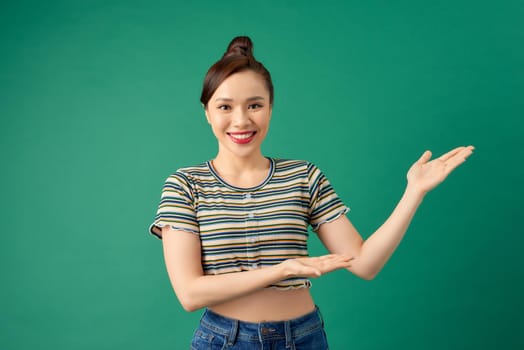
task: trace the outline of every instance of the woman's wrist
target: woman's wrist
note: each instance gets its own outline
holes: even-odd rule
[[[403,197],[411,199],[419,202],[423,202],[422,201],[427,193],[427,192],[420,189],[415,186],[411,185],[408,183],[405,189]]]
[[[280,280],[288,278],[293,277],[292,273],[288,267],[286,261],[286,260],[276,265],[272,266],[275,272],[274,271],[275,274]]]

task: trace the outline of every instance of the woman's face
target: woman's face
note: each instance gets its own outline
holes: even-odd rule
[[[227,153],[232,156],[247,157],[260,154],[260,147],[268,131],[272,108],[269,101],[269,92],[265,84],[264,78],[257,73],[247,70],[232,75],[223,81],[211,97],[206,108],[206,117],[219,143],[219,153]]]

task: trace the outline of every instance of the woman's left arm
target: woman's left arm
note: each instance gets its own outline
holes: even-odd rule
[[[390,216],[367,240],[363,241],[361,236],[345,215],[331,222],[321,224],[317,231],[320,239],[331,253],[344,254],[355,258],[348,270],[361,278],[369,280],[374,278],[380,271],[389,259],[401,241],[416,211],[426,194],[440,183],[457,167],[461,164],[472,154],[474,146],[458,147],[436,159],[429,161],[431,157],[431,151],[426,151],[410,168],[407,175],[408,184],[402,197]]]

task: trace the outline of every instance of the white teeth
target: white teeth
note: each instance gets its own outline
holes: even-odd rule
[[[237,139],[246,139],[252,136],[255,133],[248,133],[244,134],[240,134],[230,135],[233,137]]]

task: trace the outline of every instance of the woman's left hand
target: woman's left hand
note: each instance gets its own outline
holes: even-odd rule
[[[423,194],[428,192],[444,181],[447,176],[456,168],[461,164],[473,153],[474,147],[470,146],[465,147],[461,146],[454,149],[437,158],[430,161],[432,155],[431,151],[425,151],[419,160],[418,160],[412,165],[407,174],[408,186],[409,187]]]

